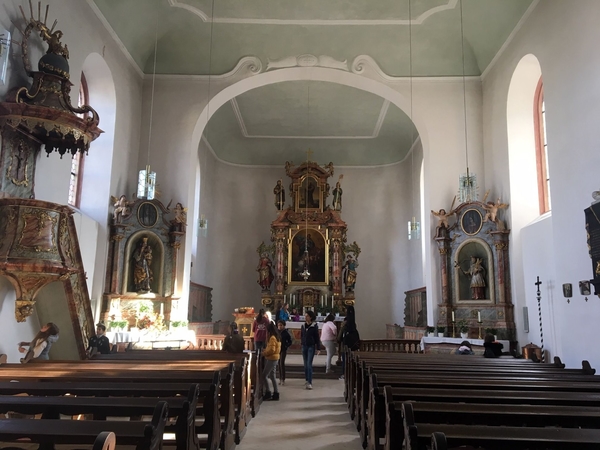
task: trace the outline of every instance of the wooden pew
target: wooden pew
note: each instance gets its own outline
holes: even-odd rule
[[[115,450],[116,444],[116,437],[114,433],[110,432],[101,432],[97,437],[92,447],[92,450]],[[15,445],[10,447],[5,447],[5,449],[18,450],[27,450],[24,448],[16,447]]]
[[[385,385],[391,387],[453,389],[471,389],[474,385],[479,389],[484,389],[498,391],[507,390],[528,392],[533,391],[542,391],[546,392],[559,391],[564,392],[595,393],[600,394],[600,384],[597,380],[590,382],[575,382],[559,381],[530,378],[505,379],[501,378],[479,377],[475,373],[473,377],[455,378],[447,378],[444,374],[437,378],[432,376],[425,378],[399,378],[386,372],[379,372],[379,374],[371,373],[368,392],[370,396],[364,395],[358,400],[361,404],[357,413],[361,421],[361,425],[369,434],[369,424],[365,422],[368,415],[372,413],[374,418],[371,427],[378,427],[381,435],[383,428],[377,418],[383,417],[384,411],[381,393]]]
[[[227,450],[233,449],[235,445],[235,436],[234,432],[235,412],[233,401],[233,363],[224,365],[220,364],[200,364],[196,366],[175,362],[171,365],[162,362],[162,369],[149,369],[147,364],[137,363],[129,365],[119,363],[114,365],[71,362],[46,363],[21,365],[11,364],[0,366],[0,380],[43,381],[58,379],[65,381],[93,381],[101,384],[107,381],[129,383],[138,383],[153,380],[157,382],[170,383],[188,382],[188,388],[191,383],[211,382],[215,372],[209,369],[219,369],[227,374],[221,377],[220,394],[219,398],[220,406],[219,411],[222,422],[221,441],[221,448]]]
[[[167,403],[169,417],[176,417],[177,421],[172,430],[176,435],[176,450],[197,450],[201,448],[211,450],[218,450],[220,442],[220,429],[217,392],[218,378],[210,385],[208,391],[200,392],[200,385],[196,384],[189,386],[187,396],[173,397],[87,397],[65,396],[0,396],[0,413],[13,412],[32,415],[42,414],[42,419],[60,419],[60,414],[66,415],[91,414],[95,420],[105,420],[109,416],[131,417],[135,416],[152,415],[158,401],[163,401]],[[147,391],[137,390],[132,391],[130,386],[129,395],[147,395]],[[202,426],[196,426],[197,412],[203,418],[204,422]],[[198,440],[198,434],[207,434],[207,439]],[[166,426],[165,430],[169,433],[171,427]],[[41,391],[42,395],[50,393]],[[91,395],[92,391],[86,393]]]
[[[117,362],[143,361],[150,363],[159,364],[163,361],[223,361],[235,363],[234,376],[234,406],[236,411],[234,428],[236,444],[239,444],[246,431],[247,426],[259,407],[259,399],[252,393],[257,391],[256,386],[261,380],[251,377],[251,365],[255,360],[255,354],[247,353],[235,354],[211,350],[206,351],[200,350],[164,351],[160,350],[137,350],[120,353],[102,354],[93,355],[92,362],[104,361]]]
[[[578,450],[597,449],[600,441],[600,430],[592,429],[546,428],[500,427],[473,425],[448,425],[416,424],[411,427],[406,449],[413,450],[424,448],[425,442],[431,443],[431,450],[446,450],[464,445],[475,446],[480,446],[488,450],[503,450],[508,448],[516,450],[576,449]]]
[[[542,405],[600,407],[600,393],[560,392],[535,392],[508,390],[501,391],[478,389],[456,389],[452,390],[444,389],[412,388],[396,388],[390,387],[387,392],[388,404],[392,402],[405,402],[409,401],[420,402],[471,403],[485,404],[492,408],[496,405],[517,405],[521,404]],[[368,447],[372,449],[381,448],[380,439],[386,436],[381,430],[381,424],[385,424],[385,398],[383,398],[383,415],[376,407],[371,414],[371,407],[369,407],[368,427]]]
[[[84,445],[95,444],[101,432],[111,432],[116,434],[116,442],[120,445],[130,445],[135,446],[137,450],[161,450],[164,431],[168,414],[168,408],[166,402],[158,402],[155,408],[151,422],[133,421],[83,421],[48,419],[43,420],[31,419],[14,419],[0,420],[0,442],[14,442],[27,437],[32,442],[40,444],[40,450],[48,450],[53,449],[55,444]]]
[[[386,402],[385,442],[384,450],[398,449],[402,447],[409,425],[415,423],[480,425],[532,427],[559,426],[569,428],[597,428],[600,418],[600,409],[595,407],[577,407],[546,405],[496,405],[490,406],[482,404],[426,402],[398,402],[390,401],[390,387],[386,386],[384,390]]]

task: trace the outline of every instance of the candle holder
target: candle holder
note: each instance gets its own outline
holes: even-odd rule
[[[455,322],[454,320],[451,322],[452,326],[452,337],[455,338],[456,338],[456,333]]]
[[[478,339],[482,339],[482,323],[480,320],[478,323]]]

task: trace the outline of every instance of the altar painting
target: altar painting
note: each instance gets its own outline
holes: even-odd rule
[[[327,237],[322,235],[319,230],[313,228],[290,230],[290,246],[288,254],[289,258],[288,263],[288,282],[296,284],[328,284],[328,250],[326,241]],[[307,265],[310,273],[309,279],[305,281],[301,274]],[[308,259],[305,253],[306,249],[308,252]],[[324,230],[326,234],[328,230]]]
[[[311,176],[304,176],[298,189],[298,203],[297,208],[316,209],[321,209],[321,188],[319,187],[318,180]]]

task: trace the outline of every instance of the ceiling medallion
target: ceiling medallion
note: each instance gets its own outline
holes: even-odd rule
[[[72,153],[88,151],[90,143],[103,132],[98,128],[99,117],[96,111],[88,105],[75,107],[71,104],[70,95],[71,86],[68,61],[69,53],[67,45],[60,42],[63,34],[60,30],[55,30],[56,20],[50,29],[46,24],[49,8],[47,4],[43,22],[41,18],[41,3],[38,3],[38,18],[34,18],[33,9],[30,2],[30,19],[26,18],[24,10],[20,7],[23,18],[27,24],[24,30],[20,30],[23,36],[21,44],[23,65],[29,77],[33,78],[32,86],[19,88],[13,96],[0,103],[0,129],[6,127],[22,132],[45,146],[45,150],[48,155],[56,150],[62,156],[67,152]],[[41,57],[38,63],[38,71],[32,71],[28,55],[29,51],[28,42],[32,32],[38,33],[48,47],[46,54]]]

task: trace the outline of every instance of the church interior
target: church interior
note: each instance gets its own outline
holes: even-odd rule
[[[321,2],[205,0],[0,0],[0,324],[4,335],[0,343],[1,442],[16,442],[26,435],[35,444],[82,444],[86,448],[115,450],[115,443],[151,450],[174,444],[179,450],[293,448],[443,449],[465,445],[481,448],[597,448],[599,354],[593,348],[594,317],[600,316],[600,188],[594,167],[600,167],[596,118],[600,117],[598,0],[362,0]],[[262,310],[289,321],[288,379],[276,362],[281,344],[274,324],[265,319],[267,341],[258,342]],[[269,423],[280,441],[265,447],[261,430]],[[327,327],[327,355],[316,352]],[[227,353],[235,337],[239,354]],[[113,414],[129,421],[104,420]],[[286,428],[293,417],[299,428]]]
[[[52,347],[52,359],[80,359],[97,322],[125,321],[120,327],[130,331],[140,323],[140,306],[167,325],[177,323],[197,334],[218,334],[238,314],[277,309],[282,305],[343,315],[347,305],[354,307],[362,339],[422,338],[430,326],[453,338],[463,331],[474,340],[491,330],[517,353],[530,342],[543,349],[547,361],[558,355],[567,367],[600,366],[600,356],[584,342],[593,342],[594,318],[600,314],[600,215],[598,177],[592,173],[600,162],[596,118],[600,117],[598,2],[591,0],[421,0],[308,3],[266,1],[254,4],[217,0],[54,0],[45,5],[21,0],[0,0],[0,130],[1,134],[0,215],[0,322],[5,336],[0,345],[9,362],[19,362],[18,341],[33,337],[44,323],[53,322],[61,328],[61,339]],[[133,304],[138,305],[137,317],[129,315]]]

